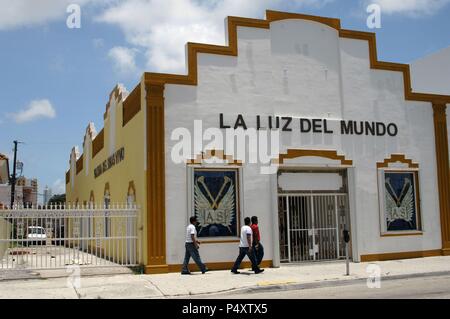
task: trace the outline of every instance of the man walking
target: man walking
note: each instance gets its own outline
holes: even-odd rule
[[[264,255],[264,248],[260,240],[260,233],[258,225],[258,220],[257,216],[252,216],[251,219],[251,223],[252,221],[251,227],[253,234],[253,250],[255,259],[258,266],[260,265]]]
[[[239,268],[242,261],[246,255],[247,255],[250,260],[252,265],[252,269],[256,274],[260,273],[264,271],[264,269],[260,269],[257,265],[252,250],[252,230],[250,226],[250,218],[246,217],[244,220],[245,225],[241,229],[241,234],[239,248],[239,254],[237,258],[231,271],[234,274],[239,274],[238,268]]]
[[[190,273],[188,266],[191,256],[195,262],[200,269],[203,274],[209,270],[207,268],[202,262],[198,251],[200,243],[197,239],[197,232],[195,226],[197,223],[197,218],[193,215],[190,219],[190,223],[186,229],[186,233],[185,248],[186,248],[184,261],[182,270],[181,274],[186,275]]]

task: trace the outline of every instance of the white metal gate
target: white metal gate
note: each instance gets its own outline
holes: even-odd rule
[[[0,270],[15,269],[39,269],[64,268],[71,265],[76,265],[85,267],[106,266],[138,266],[140,259],[140,255],[137,231],[137,225],[138,211],[137,206],[125,205],[110,205],[110,207],[96,207],[92,205],[81,207],[55,206],[45,209],[33,209],[19,208],[4,210],[0,210]]]
[[[347,194],[343,193],[329,194],[330,193],[318,194],[319,193],[305,194],[279,194],[279,201],[280,250],[280,260],[286,262],[312,261],[319,260],[329,260],[345,258],[345,246],[342,232],[345,227],[349,227],[348,201]]]

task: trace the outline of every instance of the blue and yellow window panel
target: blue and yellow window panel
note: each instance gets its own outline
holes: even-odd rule
[[[418,201],[417,180],[417,171],[385,171],[384,176],[384,214],[386,226],[386,231],[408,231],[421,230]]]
[[[205,169],[194,169],[194,183],[193,187],[194,191],[194,213],[198,220],[198,237],[216,237],[229,236],[234,237],[238,236],[239,206],[239,186],[238,169],[215,169],[211,168]]]

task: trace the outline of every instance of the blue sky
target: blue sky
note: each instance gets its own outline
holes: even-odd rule
[[[38,178],[41,192],[46,185],[52,187],[54,192],[64,192],[64,175],[68,167],[69,154],[73,145],[82,145],[85,128],[93,120],[98,132],[103,126],[103,112],[110,92],[116,83],[123,83],[129,91],[133,90],[143,71],[184,72],[184,43],[188,41],[224,44],[223,19],[228,15],[263,18],[265,9],[296,12],[340,18],[343,28],[376,32],[379,58],[386,61],[408,63],[423,56],[450,46],[450,0],[295,0],[291,1],[273,0],[111,0],[0,0],[0,95],[0,152],[12,157],[12,141],[16,139],[26,143],[19,146],[19,160],[24,163],[24,176]],[[366,24],[367,15],[366,8],[369,3],[378,3],[381,8],[381,29],[369,29]],[[66,21],[69,14],[66,10],[69,4],[79,4],[81,9],[81,28],[67,28]]]

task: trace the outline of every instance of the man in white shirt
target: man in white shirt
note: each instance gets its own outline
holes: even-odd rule
[[[209,270],[207,268],[202,262],[198,251],[200,243],[197,239],[197,232],[195,226],[197,222],[197,218],[193,215],[190,219],[190,224],[187,226],[186,231],[185,248],[186,248],[184,261],[182,270],[180,274],[190,274],[188,266],[191,256],[195,262],[200,269],[203,274]]]
[[[246,217],[244,220],[245,225],[241,227],[241,232],[239,248],[239,254],[231,271],[234,274],[239,274],[238,268],[239,268],[242,261],[246,255],[247,255],[250,260],[252,265],[252,269],[256,274],[260,273],[264,271],[264,269],[260,269],[256,263],[252,249],[252,230],[250,226],[250,218]]]

